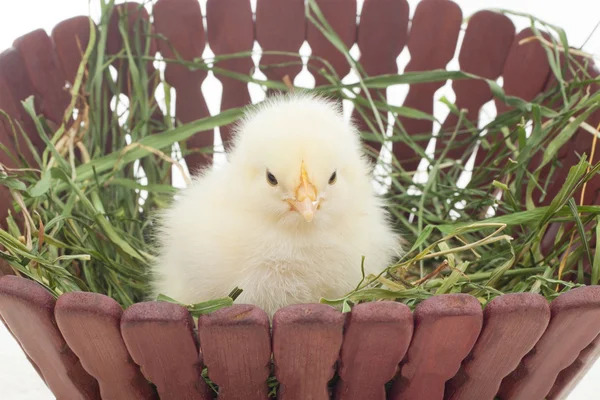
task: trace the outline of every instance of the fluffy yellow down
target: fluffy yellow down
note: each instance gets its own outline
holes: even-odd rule
[[[278,309],[290,304],[318,302],[321,297],[338,298],[352,290],[361,279],[361,258],[365,256],[365,273],[380,273],[402,252],[400,236],[391,229],[381,202],[371,185],[371,167],[364,156],[356,129],[345,121],[337,104],[310,95],[287,95],[275,97],[263,103],[245,117],[238,127],[234,146],[224,167],[204,170],[193,178],[192,182],[160,217],[156,236],[159,252],[158,262],[152,267],[153,296],[161,293],[187,304],[227,296],[235,286],[244,290],[236,303],[258,305],[271,316]]]

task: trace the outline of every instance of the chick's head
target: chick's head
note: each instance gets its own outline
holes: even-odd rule
[[[238,191],[239,201],[250,210],[261,213],[280,222],[296,225],[317,225],[360,212],[371,193],[369,164],[364,156],[358,133],[352,124],[345,121],[337,103],[307,95],[288,95],[269,99],[246,116],[238,128],[230,161],[232,173],[239,177]]]

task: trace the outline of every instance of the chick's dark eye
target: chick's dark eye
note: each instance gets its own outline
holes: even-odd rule
[[[333,173],[329,179],[329,184],[332,185],[336,182],[337,177],[337,173],[335,172],[333,172]]]
[[[278,182],[276,178],[273,174],[268,171],[267,172],[266,177],[268,182],[270,185],[275,186],[279,183]]]

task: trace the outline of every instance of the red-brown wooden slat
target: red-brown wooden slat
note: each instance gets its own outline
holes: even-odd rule
[[[459,369],[462,361],[470,352],[481,330],[483,315],[480,303],[472,296],[464,294],[451,294],[431,297],[418,305],[413,313],[415,328],[412,341],[406,356],[406,360],[401,367],[400,377],[394,382],[389,399],[394,400],[438,400],[443,398],[445,382],[454,376]]]
[[[396,60],[406,44],[408,37],[409,4],[404,0],[366,0],[363,5],[358,30],[357,44],[360,50],[360,63],[368,76],[375,76],[385,74],[393,74],[398,72]],[[358,128],[362,131],[370,131],[367,123],[355,109],[353,115],[357,122]],[[370,95],[373,100],[380,101],[387,99],[386,90],[370,90]],[[382,143],[377,141],[370,141],[369,146],[373,148],[375,154],[379,154]],[[370,110],[365,110],[365,114],[377,129],[377,133],[381,134],[375,122],[374,113]],[[383,125],[387,130],[386,118],[388,113],[382,112],[381,114]]]
[[[55,48],[58,61],[64,76],[67,81],[72,84],[75,80],[82,59],[90,40],[90,24],[89,17],[85,16],[77,16],[61,22],[54,27],[51,33],[51,37],[54,43]]]
[[[350,49],[356,40],[356,23],[357,7],[356,0],[316,0],[316,3],[324,16],[327,22],[332,28],[347,48]],[[328,61],[340,79],[344,78],[350,71],[350,66],[344,55],[324,36],[313,23],[307,20],[307,40],[311,48],[311,56],[316,57],[320,57]],[[332,74],[324,63],[317,59],[311,58],[308,62],[309,69],[315,79],[315,86],[327,85],[329,82],[318,70],[325,68],[328,74]]]
[[[284,7],[280,0],[257,0],[256,13],[256,40],[260,45],[263,52],[272,51],[298,53],[305,39],[306,28],[304,0],[287,0]],[[287,75],[293,81],[296,76],[302,69],[302,61],[299,57],[271,54],[263,54],[260,60],[260,66],[267,67],[262,70],[269,80],[280,81]],[[296,63],[293,65],[279,66],[279,64],[289,64]]]
[[[129,353],[136,364],[140,366],[142,372],[146,378],[156,385],[161,400],[207,400],[211,398],[208,387],[201,376],[202,365],[198,352],[198,348],[193,335],[194,322],[188,311],[179,305],[165,302],[142,302],[130,306],[124,313],[121,319],[121,332]]]
[[[335,400],[344,400],[385,399],[386,394],[384,385],[393,378],[397,371],[400,362],[408,349],[413,333],[413,323],[412,314],[406,305],[396,302],[374,302],[356,305],[346,320],[345,330],[338,371],[340,379],[336,387]]]
[[[502,73],[503,79],[503,90],[508,95],[518,97],[527,101],[531,101],[544,89],[550,70],[546,52],[538,40],[533,40],[526,43],[519,43],[524,39],[528,38],[534,35],[530,28],[525,28],[516,35],[510,49],[504,65]],[[487,157],[491,157],[488,150],[481,146],[478,151],[476,158],[476,165],[480,165]],[[510,107],[497,98],[495,101],[498,115],[510,110]],[[501,133],[486,136],[486,140],[492,145],[503,139]],[[542,33],[545,38],[549,39],[548,33]]]
[[[515,28],[510,18],[500,13],[484,10],[472,15],[469,20],[459,54],[460,70],[493,80],[497,79],[500,75],[515,35]],[[487,83],[477,80],[456,80],[451,83],[456,97],[455,104],[458,110],[467,109],[465,119],[471,122],[476,128],[479,118],[479,113],[482,106],[492,98],[492,94]],[[468,161],[470,154],[465,154],[468,146],[458,144],[467,140],[476,133],[467,132],[463,134],[459,133],[447,154],[448,159]],[[458,116],[451,112],[444,122],[436,143],[436,147],[441,152],[447,144],[458,122]],[[463,125],[458,129],[463,130],[468,126]]]
[[[292,305],[278,310],[273,316],[273,353],[275,368],[275,374],[280,384],[278,394],[280,400],[329,400],[328,381],[334,376],[334,367],[341,347],[344,321],[344,315],[333,308],[322,304],[308,304],[306,305]]]
[[[523,358],[518,368],[503,380],[499,395],[504,400],[528,399],[529,400],[544,399],[551,389],[560,371],[572,364],[576,359],[581,351],[591,343],[600,334],[600,286],[587,286],[589,287],[576,288],[562,294],[551,302],[551,319],[547,329],[531,352]]]
[[[23,353],[31,365],[37,373],[42,381],[47,385],[47,384],[41,371],[39,368],[27,353],[19,341],[19,340],[10,329],[0,314],[0,321],[8,332],[9,332],[19,346],[23,352]]]
[[[29,78],[38,96],[35,97],[36,112],[41,113],[49,120],[53,122],[58,126],[61,124],[64,117],[64,113],[70,101],[70,97],[69,93],[65,88],[66,80],[58,61],[52,41],[43,29],[38,29],[15,40],[13,44],[14,48],[18,51],[22,58]]]
[[[422,71],[440,69],[444,69],[454,55],[462,19],[462,11],[456,3],[448,0],[423,0],[418,4],[413,18],[407,46],[410,51],[411,58],[404,72]],[[428,114],[433,114],[434,93],[445,84],[442,82],[411,84],[403,106],[415,108]],[[415,171],[420,163],[421,157],[406,143],[396,141],[393,145],[393,153],[400,164],[406,171]],[[422,135],[430,135],[433,128],[433,121],[429,120],[400,117],[400,120],[409,136]],[[429,142],[421,140],[416,142],[424,151]]]
[[[11,331],[18,339],[22,347],[38,367],[42,374],[49,388],[58,399],[100,399],[97,381],[84,370],[78,359],[65,342],[56,325],[54,318],[55,298],[44,288],[35,282],[15,276],[5,276],[0,279],[0,313]]]
[[[198,0],[160,0],[153,6],[154,25],[157,32],[166,38],[166,40],[157,39],[159,50],[164,58],[174,60],[177,56],[188,62],[201,57],[205,47],[206,40],[200,6]],[[165,71],[165,80],[176,89],[176,119],[182,123],[187,123],[210,116],[207,105],[201,91],[201,86],[207,75],[206,71],[200,69],[193,71],[182,65],[174,63],[167,63]],[[214,146],[214,129],[195,133],[187,142],[187,148],[197,150]],[[185,157],[188,168],[192,172],[211,163],[213,154],[194,152]]]
[[[251,7],[249,0],[230,0],[225,2],[218,0],[207,0],[207,36],[210,47],[215,55],[228,55],[252,50],[254,42],[254,25]],[[246,106],[251,102],[247,83],[237,79],[224,76],[220,74],[214,74],[222,83],[223,89],[221,103],[221,112],[231,108]],[[254,64],[250,56],[225,60],[215,63],[216,67],[241,74],[250,75]],[[232,133],[232,125],[220,127],[220,134],[226,149],[228,150]]]
[[[33,86],[29,79],[23,59],[15,49],[11,48],[0,53],[0,108],[6,112],[12,117],[17,120],[36,149],[43,149],[44,145],[43,141],[37,132],[32,120],[20,102],[32,95],[37,95],[34,91]],[[34,159],[25,139],[16,124],[14,124],[16,132],[13,132],[4,117],[0,117],[8,134],[18,146],[19,152],[31,166],[36,166]]]
[[[497,392],[503,379],[515,369],[524,355],[530,351],[544,332],[550,319],[550,307],[545,298],[541,295],[529,293],[519,293],[499,296],[486,305],[484,312],[484,325],[476,344],[455,377],[446,384],[445,400],[470,400],[493,399]]]
[[[115,400],[156,399],[154,391],[131,358],[121,336],[120,327],[120,320],[123,313],[121,306],[114,300],[101,294],[81,292],[74,292],[61,295],[57,301],[55,309],[55,317],[59,328],[67,343],[80,360],[84,368],[98,381],[102,398]]]
[[[131,51],[134,56],[141,56],[146,49],[147,36],[154,33],[147,10],[140,4],[136,2],[126,2],[113,7],[107,29],[107,34],[106,53],[109,55],[117,55],[120,51],[124,49],[124,41],[121,33],[119,29],[119,24],[121,20],[128,33],[128,39]],[[162,111],[156,105],[154,94],[156,87],[159,82],[159,76],[151,61],[146,62],[146,73],[148,77],[148,98],[150,101],[150,105],[154,107],[154,111],[152,115],[152,120],[162,120],[163,116]],[[127,59],[119,58],[112,63],[119,73],[118,80],[120,84],[120,88],[121,92],[129,97],[133,89],[129,72],[129,63]],[[151,57],[155,55],[157,51],[156,39],[152,38],[149,41],[149,47],[147,55]]]
[[[547,397],[550,400],[564,400],[579,383],[592,367],[593,367],[600,356],[600,334],[596,339],[581,352],[576,360],[567,368],[560,372],[556,380],[552,389]]]
[[[203,360],[208,369],[209,378],[219,386],[219,400],[242,400],[267,399],[268,393],[267,380],[270,372],[271,350],[270,324],[267,314],[256,306],[248,305],[234,305],[199,318],[198,330]]]

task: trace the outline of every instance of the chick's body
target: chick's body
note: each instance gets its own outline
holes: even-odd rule
[[[365,274],[378,273],[385,269],[401,251],[399,236],[390,228],[380,200],[375,194],[370,181],[370,169],[362,154],[360,141],[354,128],[345,122],[335,106],[323,100],[307,96],[290,96],[270,100],[246,117],[239,127],[233,150],[226,165],[218,169],[211,169],[193,178],[192,183],[161,217],[158,235],[159,257],[152,270],[154,295],[161,293],[185,303],[194,303],[226,296],[236,286],[244,290],[237,302],[257,305],[271,315],[278,309],[290,304],[318,302],[321,297],[338,298],[352,290],[361,281],[361,262],[364,255]]]

